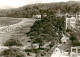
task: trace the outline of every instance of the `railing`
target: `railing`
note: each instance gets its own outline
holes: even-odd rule
[[[78,47],[71,47],[71,50],[70,57],[77,57],[80,56],[80,46],[76,46]],[[73,56],[73,55],[74,55],[75,56]]]

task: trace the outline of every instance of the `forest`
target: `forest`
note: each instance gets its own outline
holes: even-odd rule
[[[70,2],[63,2],[53,3],[49,3],[41,4],[43,3],[38,4],[26,5],[26,6],[15,9],[10,9],[0,10],[0,16],[3,17],[8,17],[23,18],[32,18],[33,15],[38,15],[39,13],[42,17],[41,20],[38,20],[34,22],[33,26],[29,27],[31,28],[30,31],[25,33],[28,38],[29,36],[29,41],[28,39],[27,43],[32,43],[30,44],[32,48],[30,49],[27,48],[24,50],[29,57],[31,52],[31,54],[33,53],[37,54],[34,56],[38,57],[42,56],[41,57],[48,55],[46,56],[49,57],[48,54],[49,56],[48,52],[56,45],[59,44],[61,44],[61,39],[63,36],[61,35],[66,34],[65,25],[65,16],[60,17],[58,16],[56,17],[57,14],[60,14],[65,15],[66,13],[71,14],[79,14],[80,8],[80,2],[68,1]],[[18,49],[16,49],[10,48],[12,49],[4,50],[2,53],[2,55],[6,57],[6,56],[9,57],[13,56],[14,57],[26,57],[24,52]],[[4,43],[4,46],[22,46],[22,43],[19,41],[15,39],[10,39],[8,42]],[[75,39],[75,38],[73,34],[70,38],[71,41],[72,39],[72,44],[73,42]],[[36,48],[34,44],[37,44],[38,48]],[[43,17],[43,15],[48,15],[45,17]],[[48,44],[47,46],[44,44]],[[47,48],[42,47],[44,46]]]
[[[79,14],[80,8],[80,2],[70,1],[69,2],[65,2],[51,3],[44,3],[43,5],[43,3],[28,5],[24,6],[16,9],[17,8],[13,9],[8,9],[0,10],[0,16],[3,17],[11,17],[24,18],[30,18],[34,15],[41,14],[49,15],[50,13],[50,15],[63,14],[63,15],[67,13],[72,14]]]

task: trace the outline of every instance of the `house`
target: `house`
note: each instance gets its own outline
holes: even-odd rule
[[[67,36],[63,35],[62,39],[61,37],[61,42],[65,44],[65,43],[69,41],[68,40],[69,38]]]
[[[80,57],[80,46],[75,46],[77,47],[71,47],[70,57]]]
[[[41,15],[33,15],[33,18],[36,18],[41,19]],[[46,17],[48,15],[43,15],[43,17]]]
[[[66,17],[66,29],[75,29],[80,28],[80,15],[79,14],[73,15],[71,15],[67,14]]]
[[[33,15],[33,18],[36,18],[41,19],[41,15]]]
[[[76,27],[76,19],[77,18],[73,17],[68,18],[67,16],[66,21],[66,29],[75,29]]]
[[[56,17],[63,17],[64,15],[60,13],[61,14],[56,14]]]

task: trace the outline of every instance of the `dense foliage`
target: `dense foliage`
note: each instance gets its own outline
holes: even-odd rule
[[[23,44],[21,43],[22,42],[17,39],[13,38],[10,39],[5,42],[7,43],[4,43],[4,46],[23,46]]]
[[[0,56],[7,57],[26,57],[25,53],[19,49],[15,48],[9,48],[11,49],[6,49],[1,52]]]
[[[50,3],[46,4],[48,3],[42,4],[38,4],[28,5],[20,8],[14,9],[4,10],[0,10],[0,16],[14,17],[28,17],[28,18],[33,16],[34,15],[38,14],[42,14],[42,13],[47,15],[51,14],[51,15],[60,13],[61,14],[69,13],[72,14],[78,13],[80,10],[80,2],[72,2],[74,1],[70,2],[71,1],[67,2],[62,2],[54,3]]]
[[[51,42],[51,44],[61,43],[60,42],[60,40],[62,36],[63,31],[64,33],[65,28],[64,24],[65,25],[64,19],[65,21],[65,18],[63,17],[59,17],[51,16],[49,17],[45,17],[40,20],[35,22],[33,26],[31,28],[30,32],[27,33],[28,37],[29,35],[32,43],[32,44],[37,43],[39,44],[39,48],[41,48],[41,45],[42,47],[45,43],[50,42]]]

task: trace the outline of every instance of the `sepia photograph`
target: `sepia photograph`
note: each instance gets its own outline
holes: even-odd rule
[[[80,0],[0,0],[0,57],[80,57],[80,22]]]

